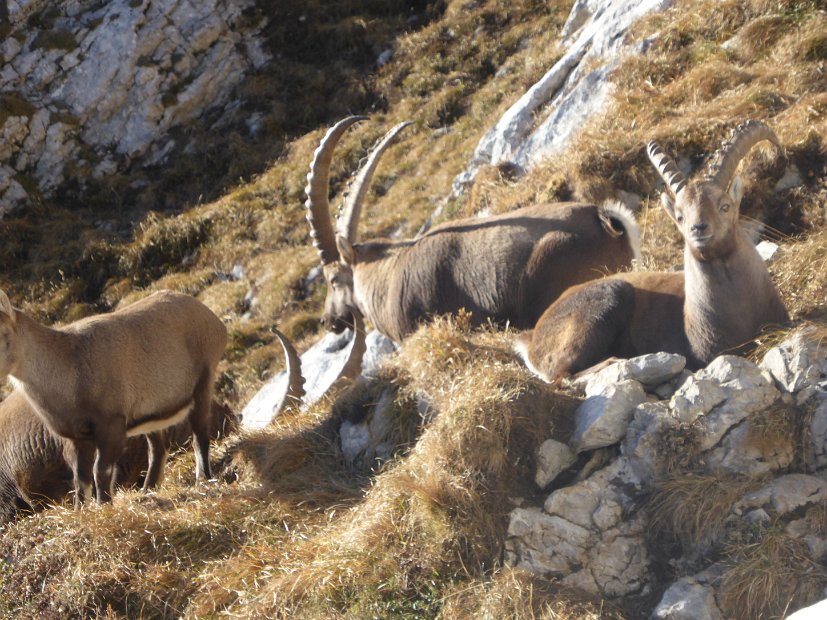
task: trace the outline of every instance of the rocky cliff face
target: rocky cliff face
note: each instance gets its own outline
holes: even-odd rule
[[[256,16],[253,0],[159,0],[116,0],[109,2],[87,0],[59,3],[34,0],[11,0],[0,4],[0,196],[0,215],[39,193],[49,195],[69,178],[102,178],[135,163],[150,165],[159,164],[176,145],[168,131],[210,110],[217,111],[214,126],[218,131],[239,103],[232,98],[233,90],[248,72],[264,65],[269,59],[260,34],[265,22]]]

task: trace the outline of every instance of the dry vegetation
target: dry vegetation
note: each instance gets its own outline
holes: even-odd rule
[[[636,617],[501,565],[502,542],[513,495],[531,495],[533,449],[552,432],[564,438],[572,401],[535,383],[510,355],[510,333],[486,330],[469,334],[461,318],[417,331],[385,371],[407,425],[397,458],[372,472],[345,468],[336,438],[336,422],[373,393],[355,394],[279,420],[264,431],[234,435],[218,444],[222,480],[204,489],[190,488],[193,461],[187,452],[175,458],[163,489],[153,496],[122,492],[111,506],[74,512],[60,506],[8,525],[0,542],[0,614],[10,617],[289,618],[360,617],[595,618]],[[240,128],[218,137],[190,127],[199,148],[164,171],[138,171],[81,194],[78,188],[0,221],[0,287],[9,291],[15,303],[43,320],[62,322],[116,307],[164,286],[199,296],[225,319],[232,335],[218,387],[221,399],[238,409],[282,366],[281,350],[269,328],[279,325],[303,348],[319,336],[320,284],[304,278],[318,260],[309,243],[302,205],[307,162],[326,126],[348,112],[369,112],[372,119],[348,132],[337,151],[331,182],[338,193],[368,146],[392,124],[410,117],[416,123],[386,156],[362,220],[362,235],[413,234],[446,194],[486,128],[562,54],[555,41],[571,1],[487,0],[402,3],[361,0],[334,3],[296,0],[259,9],[274,19],[271,44],[284,54],[277,70],[248,80],[242,92],[251,111],[265,114],[263,135],[251,140]],[[617,87],[614,106],[587,127],[566,158],[554,158],[516,180],[507,168],[484,170],[464,199],[447,204],[443,217],[509,210],[532,202],[570,198],[601,199],[622,190],[643,196],[644,268],[668,268],[681,261],[678,235],[656,205],[655,176],[643,147],[652,138],[698,165],[737,122],[761,118],[776,129],[804,185],[773,195],[782,166],[764,151],[747,161],[752,207],[745,216],[767,222],[764,234],[783,246],[771,269],[795,320],[827,325],[827,56],[825,4],[817,0],[678,0],[673,9],[640,22],[634,33],[639,40],[659,31],[648,56],[626,60],[613,76]],[[676,466],[654,502],[657,529],[683,546],[713,540],[716,554],[733,562],[725,582],[727,612],[742,619],[781,613],[791,596],[812,597],[812,576],[784,572],[801,550],[770,528],[738,539],[724,525],[726,510],[751,480],[719,481],[686,475]],[[412,412],[411,402],[425,396],[438,415],[424,422]],[[394,60],[380,69],[372,65],[382,49],[394,49]],[[750,581],[773,566],[772,583]],[[136,180],[150,184],[138,195],[128,187]]]

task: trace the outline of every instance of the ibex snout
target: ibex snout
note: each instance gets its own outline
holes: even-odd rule
[[[334,333],[339,334],[343,332],[346,329],[351,327],[353,323],[353,319],[351,313],[348,313],[344,316],[339,316],[327,313],[321,317],[321,322],[325,329]]]

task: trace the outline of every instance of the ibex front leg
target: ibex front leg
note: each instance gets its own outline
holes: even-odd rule
[[[119,424],[115,423],[110,424],[103,428],[96,429],[95,441],[97,449],[97,455],[94,466],[94,475],[97,493],[97,503],[101,504],[111,500],[113,488],[113,480],[116,464],[124,451],[126,440],[126,432],[125,425],[122,420]]]
[[[95,458],[95,443],[90,440],[71,440],[71,449],[66,451],[66,455],[70,462],[73,473],[74,497],[74,509],[79,509],[85,500],[93,499],[93,466]]]

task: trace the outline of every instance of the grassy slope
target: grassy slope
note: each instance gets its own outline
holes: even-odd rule
[[[419,331],[388,370],[388,381],[399,387],[399,415],[415,421],[412,398],[425,393],[440,414],[393,463],[374,473],[343,470],[330,420],[348,407],[324,405],[280,421],[265,432],[229,438],[220,447],[225,479],[207,489],[191,489],[192,457],[186,453],[173,462],[167,484],[155,498],[126,493],[104,510],[52,510],[9,526],[0,544],[3,563],[0,609],[17,616],[82,616],[209,617],[223,612],[233,617],[433,616],[604,617],[620,614],[498,565],[511,493],[530,476],[531,454],[551,423],[562,436],[571,402],[549,395],[512,360],[507,334],[466,334],[461,321]],[[218,388],[232,406],[242,405],[283,363],[269,328],[274,322],[304,346],[318,337],[319,285],[304,290],[303,277],[316,262],[303,218],[302,193],[307,164],[325,125],[347,112],[377,111],[348,134],[338,149],[332,177],[337,193],[365,150],[389,125],[409,117],[417,122],[387,154],[361,225],[363,236],[415,232],[464,165],[482,133],[561,54],[554,42],[570,2],[448,2],[430,9],[431,22],[412,30],[400,11],[354,0],[325,16],[320,1],[307,5],[328,56],[342,55],[329,80],[310,71],[305,38],[275,31],[273,44],[287,49],[283,75],[259,76],[246,87],[259,94],[274,136],[284,136],[269,168],[209,204],[148,214],[131,230],[122,223],[142,206],[94,213],[42,204],[26,216],[0,223],[1,286],[10,289],[15,302],[45,320],[65,321],[127,302],[156,288],[171,287],[198,295],[228,322],[232,336]],[[636,37],[661,32],[649,57],[626,61],[616,75],[616,104],[588,127],[568,157],[554,159],[517,182],[485,169],[465,201],[449,205],[448,216],[473,213],[483,206],[498,212],[540,200],[576,197],[599,199],[619,189],[642,194],[647,267],[666,267],[680,260],[678,236],[659,211],[647,207],[656,180],[642,147],[651,137],[695,162],[715,148],[733,125],[747,118],[764,118],[775,128],[806,184],[773,198],[767,190],[778,166],[764,156],[750,160],[751,198],[766,205],[747,214],[770,220],[783,251],[771,268],[796,319],[827,323],[827,212],[827,97],[823,75],[827,51],[824,3],[750,0],[679,2],[675,9],[639,24]],[[246,146],[240,138],[234,155],[246,178],[261,165],[261,155],[243,161]],[[367,58],[392,44],[394,62],[375,71]],[[176,181],[152,179],[156,197]],[[239,265],[244,273],[239,280],[219,278]],[[102,217],[114,223],[114,234],[92,223]],[[354,43],[375,32],[369,51]],[[181,162],[183,176],[192,167],[211,160]],[[552,410],[537,405],[538,399],[555,398]],[[741,42],[724,48],[722,44],[738,33]],[[245,298],[251,289],[258,302],[251,308]]]

